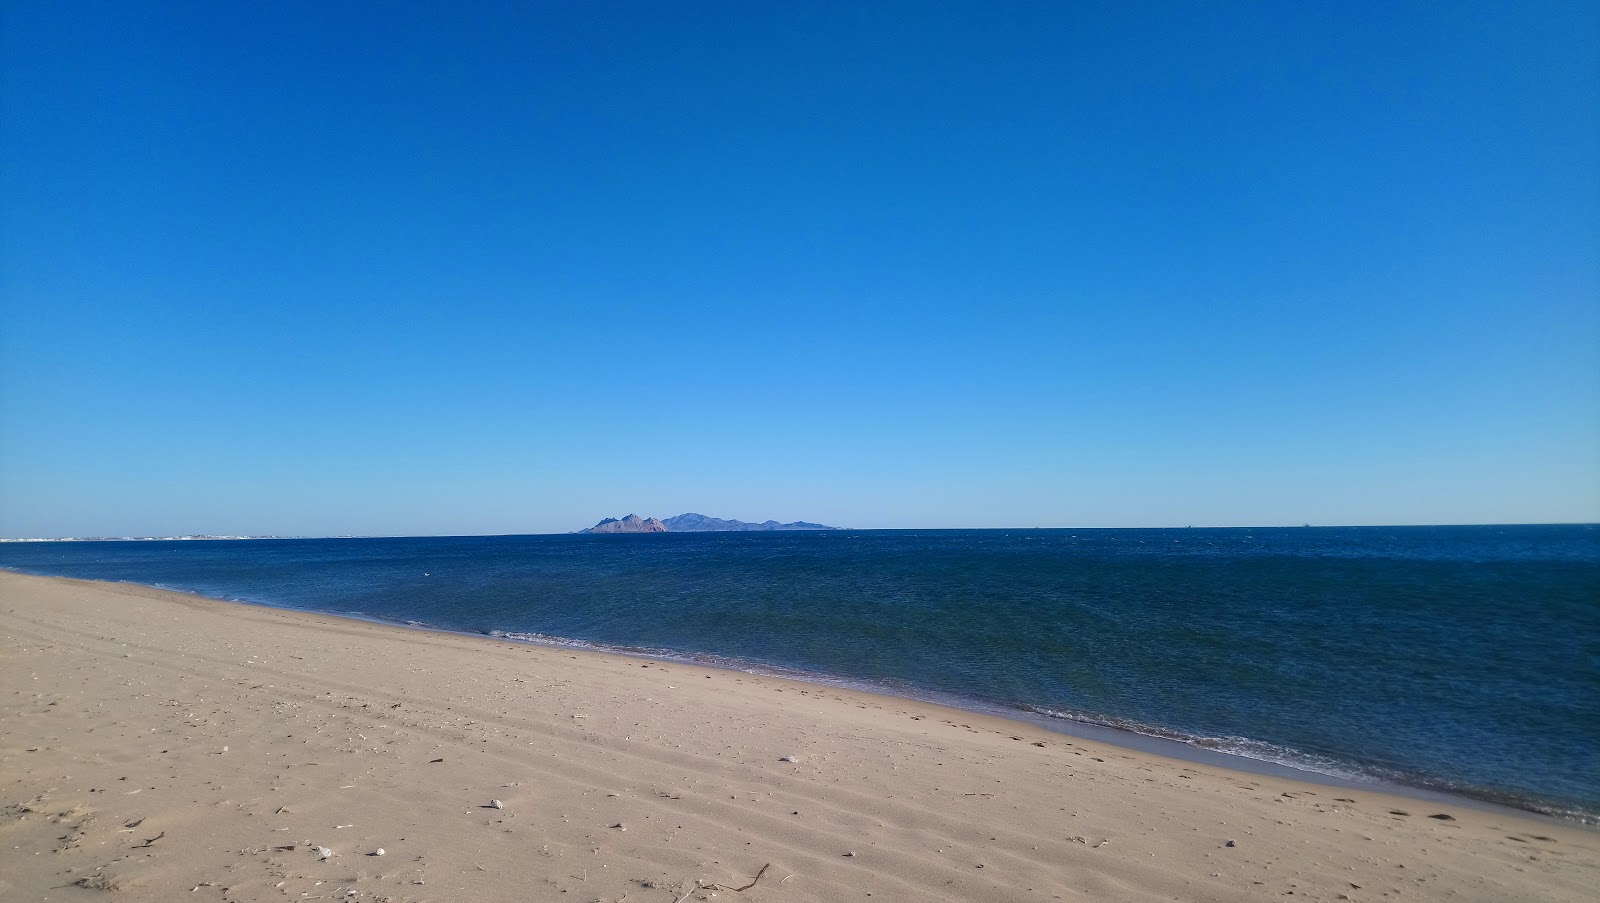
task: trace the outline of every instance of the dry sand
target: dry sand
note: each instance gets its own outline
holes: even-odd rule
[[[459,636],[206,600],[151,588],[0,574],[0,806],[0,899],[520,901],[776,901],[1323,900],[1592,900],[1600,881],[1600,833],[1549,821],[1234,772],[1122,750],[964,711],[743,673]]]

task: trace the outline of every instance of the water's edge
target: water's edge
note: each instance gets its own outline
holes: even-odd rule
[[[782,667],[730,657],[690,653],[664,648],[625,646],[541,634],[499,630],[475,631],[380,617],[363,612],[297,607],[255,598],[219,596],[180,587],[127,580],[98,580],[63,576],[25,568],[0,566],[0,570],[58,580],[80,580],[94,584],[139,586],[215,602],[321,615],[390,627],[471,638],[706,667],[724,671],[772,677],[938,706],[1025,724],[1068,736],[1142,753],[1264,777],[1275,777],[1350,790],[1363,790],[1526,818],[1531,818],[1600,831],[1600,820],[1583,813],[1545,807],[1515,799],[1488,798],[1380,778],[1357,772],[1321,771],[1302,763],[1269,758],[1277,748],[1261,744],[1262,754],[1214,748],[1211,738],[1181,736],[1159,729],[1097,721],[1092,715],[1041,710],[931,690],[904,683],[889,684]]]

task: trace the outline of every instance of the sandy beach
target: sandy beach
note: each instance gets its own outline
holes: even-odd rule
[[[1331,900],[1589,900],[1600,881],[1600,833],[1544,819],[1264,777],[1128,751],[960,710],[750,674],[447,634],[210,600],[142,587],[0,573],[0,789],[0,899],[13,900],[659,901],[714,900],[768,901]]]

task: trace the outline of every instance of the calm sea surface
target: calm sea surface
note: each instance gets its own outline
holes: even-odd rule
[[[30,573],[137,582],[238,600],[546,642],[567,642],[832,679],[874,689],[1119,728],[1349,778],[1383,780],[1484,798],[1600,824],[1600,526],[1097,530],[881,531],[154,542],[0,544],[0,566]]]

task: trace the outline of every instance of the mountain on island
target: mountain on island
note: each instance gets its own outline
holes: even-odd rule
[[[750,531],[802,530],[834,530],[839,528],[801,521],[782,523],[770,519],[762,523],[755,523],[711,517],[696,513],[686,513],[667,518],[663,522],[669,531],[676,532]]]
[[[621,519],[604,518],[594,526],[578,532],[588,534],[623,533],[651,533],[668,532],[668,527],[656,518],[642,519],[635,514],[630,514]]]
[[[755,523],[711,517],[695,513],[686,513],[662,520],[653,517],[645,519],[632,514],[620,519],[607,517],[594,526],[577,532],[584,534],[688,532],[778,531],[783,530],[835,530],[840,528],[800,521],[782,524],[772,519],[762,523]]]

